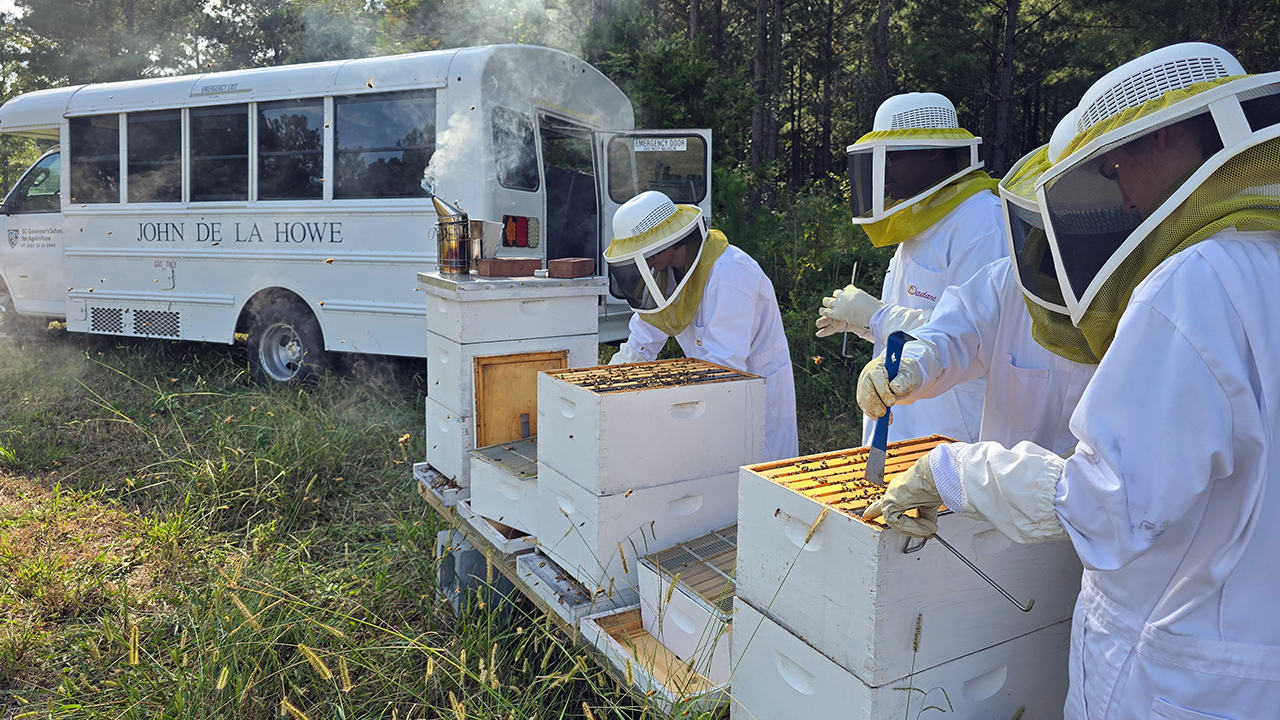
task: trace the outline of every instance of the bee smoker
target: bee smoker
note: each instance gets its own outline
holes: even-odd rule
[[[471,225],[467,213],[433,195],[432,200],[438,217],[437,224],[438,267],[441,274],[466,274],[470,272],[472,255],[471,242]]]

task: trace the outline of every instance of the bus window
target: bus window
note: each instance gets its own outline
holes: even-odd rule
[[[609,180],[609,192],[612,200],[621,204],[643,192],[652,190],[663,192],[675,203],[696,204],[701,203],[707,194],[706,161],[707,148],[705,140],[699,135],[684,136],[642,137],[619,136],[611,139],[608,146],[610,175]]]
[[[128,141],[128,166],[127,201],[131,203],[160,202],[181,202],[182,177],[181,136],[181,110],[165,110],[150,112],[131,113],[127,117]]]
[[[194,202],[211,201],[242,201],[248,199],[248,148],[249,144],[248,105],[240,105],[194,108],[190,111],[191,189],[190,199]]]
[[[70,118],[69,123],[70,141],[71,201],[77,203],[117,203],[121,201],[119,187],[119,115],[110,115]]]
[[[12,214],[60,212],[60,159],[58,154],[53,154],[42,159],[21,179],[6,203],[6,209]]]
[[[426,197],[426,192],[421,187],[423,172],[435,148],[435,90],[341,97],[335,97],[335,159],[337,166],[335,198],[381,198]]]
[[[258,104],[258,198],[262,200],[319,199],[323,197],[323,141],[324,107],[321,99],[303,99]]]
[[[527,115],[502,107],[494,107],[492,117],[493,144],[499,182],[503,187],[520,190],[535,191],[539,189],[539,181],[533,124]]]

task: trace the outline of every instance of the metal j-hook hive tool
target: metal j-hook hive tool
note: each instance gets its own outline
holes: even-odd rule
[[[1022,612],[1029,612],[1033,607],[1035,600],[1031,598],[1025,605],[1021,603],[950,544],[935,532],[931,537],[936,540],[963,562],[989,584],[999,592]],[[904,555],[920,551],[928,541],[928,537],[919,540],[919,544],[912,544],[917,538],[908,537],[904,543],[903,550]]]

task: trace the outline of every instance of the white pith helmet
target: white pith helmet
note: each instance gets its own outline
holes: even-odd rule
[[[1055,162],[1062,157],[1063,152],[1076,134],[1076,121],[1078,109],[1073,107],[1056,125],[1050,137],[1047,147],[1047,155],[1050,163]]]
[[[1227,50],[1205,43],[1179,43],[1148,53],[1107,73],[1087,90],[1076,110],[1075,131],[1037,182],[1036,195],[1045,224],[1058,287],[1054,294],[1077,326],[1111,277],[1155,229],[1229,159],[1254,146],[1280,136],[1280,103],[1280,73],[1246,76],[1242,65]],[[1127,146],[1134,152],[1151,152],[1132,144],[1157,131],[1194,118],[1203,118],[1199,126],[1202,158],[1169,188],[1161,188],[1151,207],[1136,207],[1122,192],[1126,167],[1114,152]],[[1146,197],[1141,182],[1131,180],[1127,191]]]
[[[878,108],[873,121],[873,131],[880,131],[929,128],[934,129],[948,128],[955,129],[959,127],[956,113],[953,103],[941,94],[929,92],[912,92],[893,96],[885,100]]]
[[[604,255],[609,270],[611,295],[626,300],[637,313],[656,313],[670,305],[681,291],[700,255],[708,232],[701,208],[690,205],[675,205],[663,192],[647,191],[629,200],[616,211],[613,220],[614,237]],[[690,254],[685,271],[677,277],[675,273],[654,272],[648,260],[661,252],[690,239]]]
[[[1102,120],[1161,96],[1170,91],[1185,88],[1195,83],[1246,74],[1244,68],[1235,57],[1222,48],[1206,43],[1191,42],[1172,45],[1153,51],[1121,65],[1096,81],[1082,97],[1077,109],[1076,132],[1083,132]]]
[[[998,188],[1004,214],[1006,235],[1017,281],[1025,296],[1032,301],[1052,311],[1065,315],[1068,311],[1062,300],[1056,277],[1052,272],[1052,263],[1039,205],[1035,193],[1036,184],[1040,177],[1053,163],[1074,136],[1076,111],[1072,109],[1057,124],[1051,134],[1049,142],[1019,159],[1000,181]]]
[[[872,130],[847,148],[853,217],[854,224],[865,224],[878,222],[929,197],[940,188],[981,167],[983,163],[978,160],[978,150],[981,140],[959,126],[954,104],[942,94],[928,92],[896,95],[885,100],[875,114]],[[909,198],[893,200],[887,196],[885,169],[893,164],[887,153],[931,149],[960,149],[956,170]]]

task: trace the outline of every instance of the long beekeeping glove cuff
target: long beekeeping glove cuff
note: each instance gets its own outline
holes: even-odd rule
[[[883,304],[870,319],[870,332],[873,337],[867,338],[880,345],[886,344],[888,336],[894,332],[900,330],[908,332],[928,322],[931,316],[931,310],[916,309],[894,304]]]
[[[930,453],[930,465],[939,494],[948,508],[959,509],[969,518],[989,522],[1015,542],[1029,544],[1065,538],[1066,534],[1055,508],[1056,487],[1065,466],[1064,458],[1025,440],[1009,450],[994,442],[954,443],[939,446]]]
[[[642,354],[630,346],[626,341],[620,344],[618,351],[610,358],[608,365],[628,364],[646,362],[646,360]]]
[[[912,340],[904,345],[902,353],[902,361],[912,360],[919,369],[919,379],[908,388],[903,387],[897,398],[897,402],[903,404],[911,404],[916,398],[919,391],[941,375],[943,369],[941,365],[936,347],[932,342],[925,340]]]

